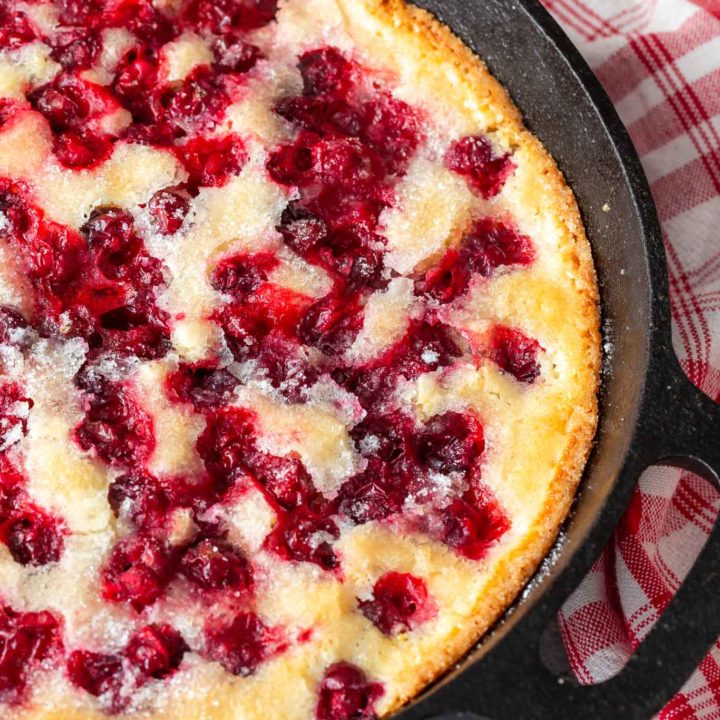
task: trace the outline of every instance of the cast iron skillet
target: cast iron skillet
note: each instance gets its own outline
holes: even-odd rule
[[[397,720],[485,720],[649,720],[687,679],[720,633],[720,524],[716,522],[711,538],[673,602],[624,670],[617,677],[592,688],[558,680],[541,662],[538,650],[543,630],[601,552],[628,503],[640,474],[650,465],[660,462],[690,469],[717,483],[720,470],[720,408],[687,380],[672,349],[666,266],[661,232],[649,188],[631,141],[598,81],[563,32],[535,0],[413,0],[447,24],[484,59],[518,104],[530,128],[545,144],[565,174],[578,199],[594,251],[601,287],[606,348],[600,431],[573,514],[564,532],[565,538],[552,555],[558,560],[537,578],[492,634],[457,667],[401,714]]]

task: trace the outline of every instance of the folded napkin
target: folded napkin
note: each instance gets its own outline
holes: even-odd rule
[[[720,402],[720,0],[542,0],[596,72],[627,127],[643,162],[657,204],[667,249],[675,348],[690,379]],[[668,468],[653,468],[644,473],[629,509],[606,551],[564,607],[558,622],[571,666],[581,683],[597,683],[617,673],[652,627],[687,574],[711,530],[720,506],[720,496],[708,483],[688,473]],[[720,720],[720,645],[719,641],[684,687],[657,716],[662,720]]]

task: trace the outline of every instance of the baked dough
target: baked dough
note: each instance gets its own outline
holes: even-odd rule
[[[98,0],[10,1],[0,15],[0,608],[0,713],[10,720],[86,720],[101,718],[345,720],[391,714],[465,653],[513,601],[556,539],[583,471],[596,427],[600,348],[598,294],[591,254],[573,194],[541,143],[524,128],[516,107],[478,58],[429,14],[399,0],[278,0]]]

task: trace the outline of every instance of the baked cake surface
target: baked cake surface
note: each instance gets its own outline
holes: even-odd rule
[[[549,549],[568,510],[594,435],[599,359],[597,292],[591,255],[573,196],[543,146],[523,128],[518,112],[478,59],[428,14],[397,0],[4,0],[0,14],[0,713],[4,719],[84,720],[107,717],[349,720],[390,713],[456,660],[506,608]]]

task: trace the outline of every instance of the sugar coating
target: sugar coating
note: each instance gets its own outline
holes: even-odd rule
[[[476,201],[464,181],[438,163],[419,156],[412,164],[404,181],[398,189],[399,203],[385,212],[382,219],[389,247],[388,264],[399,273],[409,273],[425,261],[437,256],[450,244],[458,241]]]
[[[197,67],[210,64],[214,57],[212,52],[202,37],[195,33],[185,33],[175,40],[165,45],[161,50],[160,71],[166,82],[170,83],[181,82]]]

